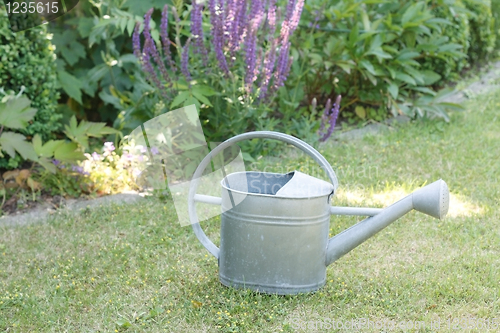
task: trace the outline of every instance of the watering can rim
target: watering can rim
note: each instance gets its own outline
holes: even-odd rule
[[[223,188],[231,192],[246,195],[275,198],[284,199],[301,199],[305,200],[324,197],[330,197],[335,193],[335,189],[334,185],[328,182],[321,179],[317,178],[296,170],[286,173],[280,173],[260,171],[240,171],[229,174],[224,177],[220,182]],[[268,194],[247,192],[234,189],[229,187],[226,181],[229,176],[239,174],[248,174],[251,173],[255,173],[275,175],[286,175],[293,174],[292,178],[285,184],[283,185],[282,190],[288,183],[292,182],[294,175],[302,175],[315,180],[318,184],[318,186],[325,185],[329,187],[328,191],[323,192],[325,193],[311,195],[297,196],[286,195],[275,193],[277,194]]]

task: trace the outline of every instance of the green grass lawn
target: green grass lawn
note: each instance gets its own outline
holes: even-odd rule
[[[377,321],[423,321],[426,326],[414,331],[441,332],[456,331],[457,325],[472,327],[489,323],[490,331],[495,333],[500,325],[500,186],[498,180],[500,169],[500,94],[479,97],[467,104],[467,112],[453,114],[451,124],[427,122],[401,125],[395,130],[351,142],[333,141],[320,149],[336,170],[341,184],[333,203],[340,205],[384,207],[426,183],[442,178],[448,183],[452,198],[448,217],[441,221],[416,212],[408,214],[330,266],[327,272],[327,285],[316,293],[287,296],[268,295],[223,287],[218,281],[217,261],[199,244],[190,227],[179,227],[171,201],[154,198],[133,206],[107,206],[78,213],[60,212],[52,216],[47,223],[21,227],[0,227],[0,330],[8,332],[233,332],[321,332],[326,330],[312,327],[314,321],[348,321],[365,318],[373,324],[361,331],[378,332],[382,330],[372,325]],[[331,231],[333,235],[359,220],[354,217],[331,217]],[[209,236],[217,240],[218,220],[202,224]],[[285,161],[306,171],[312,165],[302,157]],[[295,329],[299,323],[310,328]]]

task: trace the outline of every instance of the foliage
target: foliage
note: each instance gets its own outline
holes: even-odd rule
[[[359,1],[353,2],[337,1],[333,4],[326,1],[316,1],[306,6],[301,28],[297,37],[293,41],[293,51],[294,59],[303,59],[292,64],[292,75],[287,83],[288,89],[305,90],[306,98],[310,100],[315,97],[319,100],[333,98],[335,94],[342,94],[344,102],[340,115],[344,118],[373,119],[380,120],[379,116],[390,110],[393,115],[402,114],[447,118],[447,111],[451,105],[441,102],[440,96],[428,88],[442,77],[432,70],[422,70],[418,59],[433,57],[440,58],[463,58],[462,45],[449,42],[447,37],[440,35],[445,27],[451,24],[447,19],[435,17],[426,1]],[[294,98],[288,103],[295,106],[301,98]],[[301,96],[296,91],[292,96]]]
[[[277,5],[275,0],[267,4],[262,1],[240,1],[231,8],[229,2],[221,4],[209,0],[205,5],[195,2],[179,15],[177,6],[165,6],[163,10],[159,37],[161,43],[155,42],[154,31],[150,31],[152,8],[145,16],[144,25],[137,24],[133,39],[134,51],[150,81],[157,89],[170,109],[180,106],[195,104],[201,110],[200,114],[206,136],[213,141],[225,139],[232,135],[255,129],[267,127],[270,118],[280,118],[280,112],[272,108],[276,92],[282,86],[288,75],[290,64],[289,51],[291,36],[296,28],[302,11],[303,1],[290,1],[284,9],[284,14],[281,20],[277,19]],[[175,23],[175,34],[171,43],[169,36],[168,24],[172,19]],[[142,29],[144,37],[142,44],[139,33]],[[281,131],[286,131],[286,123],[284,123]]]
[[[494,29],[493,33],[496,37],[496,46],[495,46],[497,50],[500,50],[500,4],[500,0],[491,0],[491,9],[492,15],[494,19]]]
[[[471,35],[469,52],[468,53],[470,62],[480,64],[490,59],[494,50],[496,39],[495,24],[491,9],[491,5],[490,0],[462,0],[467,9],[472,13],[469,17],[470,31]]]
[[[51,22],[49,29],[53,36],[57,57],[58,79],[65,94],[60,108],[69,120],[72,115],[90,120],[115,123],[116,127],[125,131],[132,129],[154,116],[153,111],[159,99],[152,93],[154,89],[144,80],[136,59],[132,54],[132,48],[129,42],[136,21],[142,22],[142,15],[147,8],[163,6],[164,2],[153,0],[139,1],[105,0],[103,1],[85,1],[55,22]],[[131,114],[135,119],[130,119]]]
[[[10,30],[8,19],[4,8],[0,5],[0,86],[6,90],[19,91],[24,86],[24,93],[31,102],[32,107],[38,110],[33,120],[23,129],[19,129],[12,133],[18,138],[22,135],[29,137],[39,133],[45,141],[50,138],[60,127],[61,116],[55,112],[59,96],[54,62],[53,46],[48,38],[45,25],[35,27],[31,29],[15,33]],[[22,156],[14,157],[0,158],[0,168],[16,168],[22,160]]]
[[[35,175],[35,179],[41,184],[41,188],[52,196],[57,195],[64,197],[80,197],[85,194],[91,194],[95,192],[94,185],[90,179],[88,173],[85,173],[81,167],[77,165],[68,163],[64,164],[54,159],[54,164],[57,165],[57,171],[53,173],[46,170],[40,172]]]
[[[30,142],[23,134],[6,131],[6,129],[23,130],[36,115],[37,110],[30,107],[31,101],[26,97],[22,95],[22,91],[15,96],[11,90],[7,93],[0,89],[4,96],[0,101],[0,152],[5,151],[10,157],[15,158],[18,153],[23,159],[32,161],[43,167],[42,171],[34,172],[32,164],[31,169],[15,170],[4,173],[2,178],[3,182],[0,186],[0,193],[3,197],[2,206],[8,194],[12,197],[16,196],[20,189],[30,189],[34,198],[36,192],[42,190],[61,195],[79,196],[83,193],[91,193],[91,182],[82,177],[85,173],[82,168],[74,163],[85,158],[83,153],[88,147],[88,137],[100,137],[117,131],[100,123],[82,121],[78,125],[75,117],[71,118],[69,125],[65,125],[65,133],[72,142],[65,140],[49,140],[44,143],[40,134],[35,134]],[[14,188],[14,193],[6,193],[6,188]],[[8,187],[5,183],[11,181]]]
[[[454,44],[461,45],[462,56],[456,56],[445,55],[438,57],[426,57],[420,60],[421,68],[433,70],[441,76],[442,80],[436,84],[442,85],[447,81],[458,80],[462,71],[470,66],[466,55],[470,46],[469,16],[471,14],[465,7],[460,0],[437,0],[432,3],[432,14],[439,18],[443,18],[451,23],[443,26],[441,32],[435,31],[434,33],[448,38],[448,42]]]
[[[4,94],[3,98],[0,100],[0,157],[4,157],[4,155],[1,151],[5,151],[11,158],[16,158],[16,152],[24,159],[37,160],[37,156],[31,144],[26,142],[26,138],[24,135],[10,131],[4,131],[4,129],[23,130],[28,126],[28,122],[32,120],[37,112],[37,110],[30,107],[31,101],[26,97],[21,95],[22,91],[15,96],[11,90],[9,93],[5,93],[2,88],[0,92]]]

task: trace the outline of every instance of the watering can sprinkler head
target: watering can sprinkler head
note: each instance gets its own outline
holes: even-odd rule
[[[443,219],[446,215],[448,211],[449,205],[449,191],[446,183],[441,179],[424,187],[412,193],[413,201],[413,208],[418,211],[439,219]]]

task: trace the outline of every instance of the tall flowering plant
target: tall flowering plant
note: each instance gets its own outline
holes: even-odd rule
[[[305,0],[291,0],[282,8],[273,0],[193,0],[187,11],[180,13],[178,9],[183,6],[164,6],[161,16],[159,35],[155,40],[152,28],[153,8],[145,14],[143,24],[137,22],[133,36],[134,54],[139,60],[150,82],[157,88],[166,104],[171,108],[184,105],[197,104],[205,121],[211,139],[223,138],[230,135],[259,127],[259,119],[270,110],[277,91],[284,83],[289,73],[293,58],[290,55],[290,38],[297,28]],[[174,27],[176,31],[169,31],[170,26]],[[274,114],[280,111],[273,110]],[[173,19],[173,24],[168,23]]]

